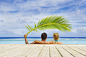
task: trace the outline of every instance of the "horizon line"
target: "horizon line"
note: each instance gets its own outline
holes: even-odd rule
[[[77,38],[77,37],[59,37],[59,38]],[[27,37],[27,38],[39,38],[39,37]],[[24,38],[24,37],[18,37],[18,38]],[[16,38],[16,37],[12,37],[12,38]],[[51,37],[47,37],[47,38],[51,38]],[[81,38],[81,37],[78,37],[78,38]],[[83,37],[83,38],[86,38],[86,37]],[[0,37],[1,38],[1,37]],[[4,37],[3,38],[4,38]],[[8,37],[7,37],[8,38]],[[10,38],[11,38],[11,37]]]

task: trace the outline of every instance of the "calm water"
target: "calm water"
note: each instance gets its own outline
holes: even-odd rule
[[[60,37],[59,40],[59,42],[62,42],[64,44],[86,44],[86,37]],[[0,44],[25,44],[25,41],[23,37],[0,37]],[[26,39],[29,41],[27,42],[31,43],[36,40],[42,41],[41,40],[41,38],[39,37],[30,37]],[[48,36],[47,41],[54,41],[53,38],[54,37],[49,37]]]

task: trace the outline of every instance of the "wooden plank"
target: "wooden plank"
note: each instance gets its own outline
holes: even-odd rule
[[[27,48],[27,44],[26,46],[19,47],[17,50],[7,55],[8,56],[14,57],[18,55],[22,52]],[[30,47],[30,46],[29,45],[29,47]]]
[[[44,45],[46,44],[33,44],[25,45],[27,44],[23,45],[18,45],[20,44],[16,45],[10,45],[12,44],[8,45],[0,45],[0,57],[62,57],[60,56],[65,57],[86,57],[86,46],[84,45],[60,45],[48,44]]]
[[[63,57],[74,57],[72,55],[65,50],[60,46],[56,46],[56,47],[59,51],[62,56]]]
[[[70,53],[75,57],[85,57],[85,56],[77,52],[72,49],[67,47],[68,46],[61,46]]]
[[[20,46],[21,45],[17,46],[11,50],[10,51],[8,46],[4,46],[6,47],[2,50],[1,49],[2,53],[0,53],[0,56],[5,56],[13,52],[13,51],[17,51],[15,50],[19,48],[17,47],[22,47]]]
[[[20,48],[19,49],[9,55],[6,56],[17,57],[15,56],[19,57],[19,55],[28,47],[26,46],[24,46]],[[34,49],[39,45],[35,45],[34,48],[29,48],[27,49],[29,52],[29,54],[32,50],[33,52],[33,49]],[[21,55],[25,57],[25,54],[23,54]],[[32,47],[30,46],[32,45],[28,46],[29,47]],[[28,49],[29,49],[30,50],[28,50]],[[20,55],[20,57],[21,57],[21,56]]]
[[[14,45],[16,46],[4,46],[0,51],[1,52],[3,53],[13,49],[14,48],[20,47],[18,46]]]
[[[83,46],[79,46],[77,47],[76,45],[75,47],[80,49],[86,52],[86,48]]]
[[[16,53],[16,51],[17,51],[23,47],[24,46],[18,46],[20,47],[16,46],[18,47],[11,49],[13,50],[9,50],[5,52],[4,51],[4,56],[10,56],[14,53]]]
[[[4,51],[3,52],[8,49],[10,48],[7,44],[6,46],[2,46],[2,49],[0,51]]]
[[[21,56],[25,57],[26,56],[38,46],[37,44],[36,46],[30,45],[29,47],[29,45],[25,47],[20,53],[15,56],[19,57],[23,57]]]
[[[50,45],[50,57],[61,57],[60,53],[58,51],[55,46],[56,45],[52,46],[54,45]]]
[[[49,46],[48,45],[44,45],[44,47],[42,49],[41,54],[40,52],[39,57],[50,57],[49,50]]]
[[[86,52],[82,50],[77,48],[74,46],[68,46],[68,47],[81,54],[85,56],[86,56]]]
[[[36,47],[36,49],[34,49],[31,53],[26,56],[27,57],[38,57],[40,52],[41,52],[41,50],[43,46],[44,45],[38,45],[40,46]]]
[[[25,50],[23,53],[23,54],[22,53],[18,55],[18,57],[27,57],[30,53],[34,51],[38,45],[32,45],[30,48],[27,47],[28,49]],[[21,54],[22,54],[22,55]]]

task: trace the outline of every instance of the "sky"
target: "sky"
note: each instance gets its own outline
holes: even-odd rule
[[[57,33],[56,32],[58,33],[60,37],[86,37],[86,0],[0,0],[0,37],[23,37],[28,31],[25,26],[26,25],[27,27],[27,24],[33,27],[35,22],[37,24],[39,20],[40,20],[48,16],[55,15],[59,16],[63,16],[67,18],[71,23],[73,28],[71,31],[72,32],[64,32],[57,30],[47,30],[36,32],[34,32],[34,31],[28,34],[28,37],[40,37],[41,35],[41,33],[46,32],[48,37],[53,37],[53,33]]]

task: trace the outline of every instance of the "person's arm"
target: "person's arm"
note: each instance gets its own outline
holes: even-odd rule
[[[25,41],[26,42],[24,43],[29,44],[27,40],[27,34],[24,35]]]
[[[57,42],[55,43],[55,41],[49,41],[48,45],[49,44],[63,44],[62,42]]]
[[[56,42],[56,44],[64,44],[61,42]]]
[[[38,40],[35,41],[31,44],[35,43],[34,44],[64,44],[61,42],[57,42],[55,43],[55,41],[36,41]]]
[[[37,40],[33,42],[36,44],[49,44],[49,42],[47,41],[37,41]]]

